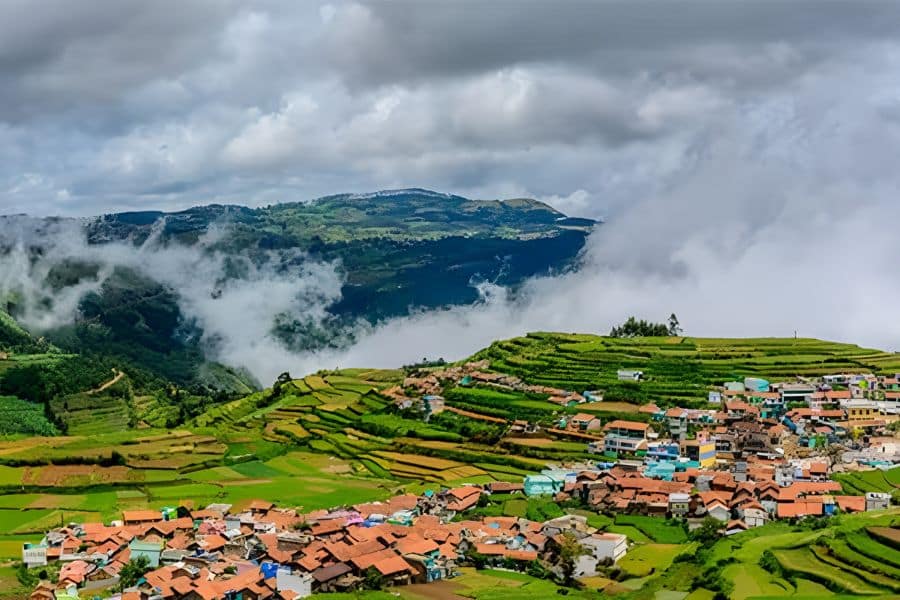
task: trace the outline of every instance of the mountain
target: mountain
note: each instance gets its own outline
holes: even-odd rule
[[[209,363],[209,348],[220,342],[220,332],[210,332],[209,311],[197,310],[229,293],[254,295],[260,307],[271,303],[276,314],[255,335],[274,334],[285,346],[298,351],[351,344],[360,324],[373,324],[417,310],[469,304],[480,299],[476,284],[486,281],[514,289],[528,278],[573,268],[595,221],[571,218],[538,201],[529,199],[477,200],[420,189],[407,189],[364,194],[345,194],[254,209],[240,206],[209,205],[172,213],[152,211],[111,214],[62,224],[80,229],[87,242],[82,252],[60,258],[39,272],[45,295],[35,305],[52,307],[64,293],[79,293],[76,322],[45,329],[42,333],[62,350],[122,358],[135,366],[183,385],[223,386],[222,370]],[[303,295],[302,302],[276,304],[274,290],[280,283],[304,280],[311,285],[288,292]],[[53,254],[44,246],[49,237],[43,230],[27,246],[30,262],[50,261]],[[22,295],[7,291],[2,307],[14,316],[27,317]],[[232,371],[226,382],[239,388],[250,382],[244,374]],[[238,316],[242,319],[254,319],[245,299]],[[0,237],[0,255],[15,248]],[[188,271],[188,277],[172,278],[168,270]],[[60,227],[59,220],[47,221],[43,228]],[[161,256],[180,266],[168,268]],[[250,282],[234,293],[235,283]]]

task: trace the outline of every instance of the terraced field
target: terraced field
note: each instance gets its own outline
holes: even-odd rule
[[[783,569],[790,574],[795,574],[822,584],[834,591],[862,595],[882,595],[887,594],[900,595],[900,572],[895,563],[900,552],[893,548],[885,537],[879,537],[878,533],[889,538],[893,536],[900,538],[900,530],[888,527],[870,527],[857,530],[849,534],[838,530],[834,537],[822,536],[815,543],[805,547],[777,550],[774,554]],[[870,555],[863,554],[855,549],[864,546]]]
[[[666,338],[612,338],[580,334],[532,333],[524,337],[497,342],[474,356],[478,359],[490,359],[492,370],[516,375],[528,382],[577,390],[600,389],[605,390],[605,400],[638,402],[656,401],[667,404],[675,400],[683,404],[691,401],[702,403],[710,386],[749,376],[757,376],[773,380],[846,371],[884,373],[900,371],[900,355],[847,344],[810,339],[776,338],[723,339],[682,337]],[[618,381],[616,373],[620,369],[636,369],[645,372],[646,382]]]
[[[891,493],[900,488],[900,468],[895,468],[887,471],[876,469],[856,472],[840,473],[835,475],[834,479],[841,483],[845,494],[862,495],[868,492],[874,492]]]

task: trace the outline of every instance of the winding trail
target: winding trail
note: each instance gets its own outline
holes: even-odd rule
[[[125,373],[117,369],[113,368],[112,371],[114,376],[111,380],[106,382],[97,388],[89,391],[88,394],[93,395],[104,391],[117,383],[124,377]]]

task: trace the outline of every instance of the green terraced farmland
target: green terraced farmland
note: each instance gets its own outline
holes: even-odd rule
[[[843,371],[885,373],[894,373],[900,363],[900,355],[860,347],[856,345],[801,338],[764,338],[730,339],[678,337],[656,338],[614,338],[583,334],[531,333],[524,337],[497,342],[476,354],[473,358],[491,360],[491,370],[515,375],[530,383],[541,384],[579,391],[587,389],[603,389],[607,401],[679,403],[705,402],[709,388],[730,380],[753,376],[774,380],[799,376],[811,376]],[[644,371],[645,382],[618,381],[618,369],[635,369]]]

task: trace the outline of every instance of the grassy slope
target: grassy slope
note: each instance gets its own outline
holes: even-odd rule
[[[492,369],[517,375],[530,382],[578,390],[601,389],[606,391],[606,400],[670,401],[675,400],[703,402],[711,386],[753,375],[774,380],[802,375],[817,375],[842,371],[892,373],[900,368],[900,355],[847,344],[810,339],[777,338],[727,339],[678,337],[621,339],[581,334],[533,333],[527,336],[496,342],[474,357],[491,359]],[[620,369],[640,369],[648,380],[638,383],[617,381],[616,372]]]

